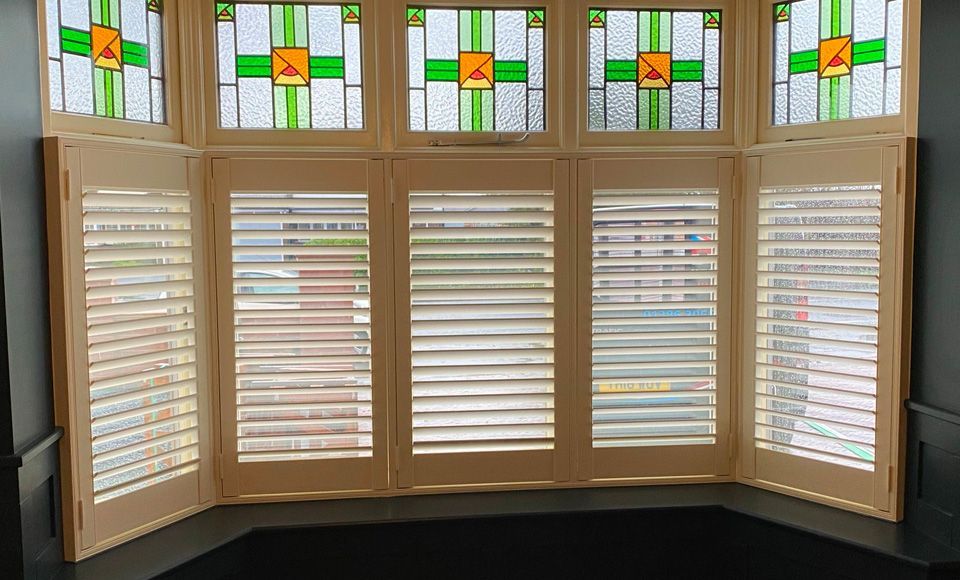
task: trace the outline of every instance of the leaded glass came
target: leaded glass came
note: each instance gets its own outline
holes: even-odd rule
[[[544,39],[546,16],[544,9],[449,9],[408,7],[405,13],[408,49],[409,128],[413,131],[545,131]]]
[[[593,8],[587,14],[589,54],[588,65],[589,99],[588,128],[592,131],[678,130],[717,130],[720,122],[720,47],[721,11],[651,10],[618,10]]]
[[[360,4],[230,3],[216,2],[214,8],[216,13],[220,126],[225,128],[296,129],[364,129],[361,52]]]
[[[46,0],[46,15],[50,109],[54,111],[160,124],[165,123],[165,104],[163,18],[163,0]]]
[[[773,101],[772,112],[774,126],[898,114],[900,110],[903,0],[797,0],[773,4]]]

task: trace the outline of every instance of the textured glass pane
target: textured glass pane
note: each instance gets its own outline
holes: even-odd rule
[[[723,12],[716,10],[631,10],[591,8],[587,14],[590,89],[604,89],[591,93],[588,128],[593,131],[604,130],[625,131],[648,130],[714,130],[719,128],[720,38]]]
[[[892,97],[893,92],[899,94],[900,58],[902,39],[902,0],[794,0],[772,4],[776,33],[772,50],[774,64],[772,121],[776,125],[837,120],[899,113],[899,96]],[[790,114],[783,115],[784,101]]]
[[[154,104],[155,100],[164,98],[162,89],[159,94],[152,87],[163,87],[163,57],[162,0],[50,0],[46,3],[48,64],[51,108],[69,113],[94,115],[124,120],[163,123],[162,105]]]
[[[544,45],[545,10],[541,9],[473,8],[443,9],[407,6],[403,14],[406,23],[408,53],[407,72],[409,104],[409,129],[413,131],[543,131]],[[532,95],[535,88],[540,96]]]
[[[221,128],[325,129],[329,130],[364,129],[362,78],[361,8],[359,4],[305,4],[289,2],[265,3],[218,3],[213,6],[218,24],[218,82],[220,90]],[[226,121],[234,117],[233,111],[237,111],[238,122]]]

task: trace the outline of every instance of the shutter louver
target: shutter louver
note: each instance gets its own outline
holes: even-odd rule
[[[368,200],[366,193],[231,193],[232,255],[236,389],[237,449],[239,462],[250,462],[371,457],[373,452],[373,420],[371,374],[370,274]]]
[[[718,190],[689,191],[595,191],[592,200],[592,443],[594,448],[716,444],[717,334],[719,255],[719,194]]]
[[[755,439],[759,448],[868,471],[874,471],[876,436],[881,208],[881,185],[870,185],[760,189],[758,219],[755,388]]]
[[[413,454],[551,450],[554,446],[554,201],[552,193],[459,193],[411,192],[409,197],[413,439]]]
[[[196,322],[194,296],[191,199],[189,193],[90,190],[82,196],[87,348],[91,423],[94,501],[100,503],[199,469],[200,451]]]

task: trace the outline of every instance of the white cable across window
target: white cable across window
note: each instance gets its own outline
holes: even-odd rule
[[[554,449],[554,209],[552,193],[509,193],[411,192],[410,197],[410,270],[412,325],[413,454]]]
[[[716,444],[717,338],[717,301],[719,266],[719,191],[593,191],[592,282],[592,442],[593,448]]]
[[[370,270],[367,193],[231,193],[231,198],[238,460],[244,462],[366,457],[373,454],[373,417],[371,379]]]
[[[873,185],[760,189],[759,201],[757,279],[755,438],[757,447],[873,472],[875,462],[878,360],[881,186]]]
[[[198,469],[200,461],[197,376],[197,346],[194,295],[191,198],[188,193],[90,190],[82,198],[88,371],[90,398],[94,501],[99,503]]]

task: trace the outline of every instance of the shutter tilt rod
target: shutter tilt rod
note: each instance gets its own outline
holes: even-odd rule
[[[439,140],[433,140],[428,144],[432,147],[470,146],[479,146],[494,145],[498,146],[522,144],[530,138],[530,133],[525,133],[518,138],[510,140],[503,140],[503,133],[498,132],[496,140],[491,141],[473,142],[453,142],[445,143]]]

